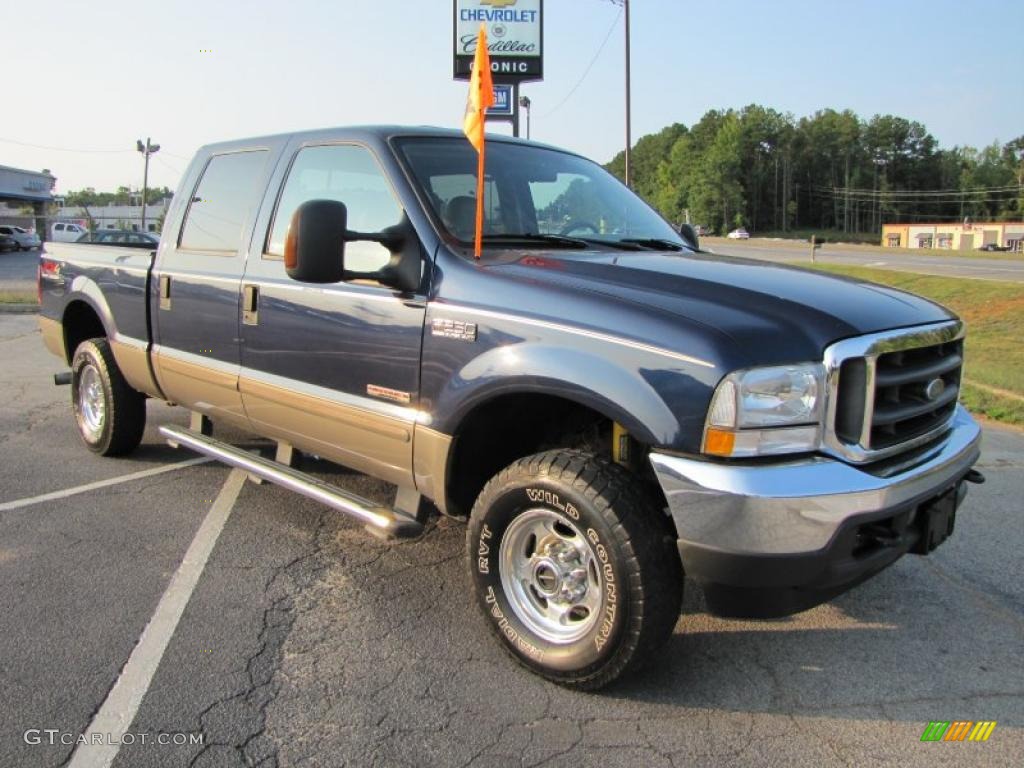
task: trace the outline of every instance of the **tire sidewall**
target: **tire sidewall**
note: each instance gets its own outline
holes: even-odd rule
[[[84,443],[94,452],[102,452],[111,440],[112,395],[108,372],[102,358],[97,352],[92,342],[84,342],[77,349],[73,358],[71,390],[72,406],[79,434]],[[104,400],[104,418],[99,435],[95,440],[91,439],[83,424],[83,418],[79,405],[80,380],[83,371],[88,365],[92,365],[98,373]]]
[[[582,677],[601,669],[615,656],[626,633],[629,617],[628,577],[621,545],[609,524],[588,498],[563,484],[548,478],[539,477],[532,479],[517,479],[482,495],[471,525],[468,542],[471,573],[478,601],[493,629],[511,651],[525,664],[540,671]],[[581,639],[565,644],[554,643],[539,636],[520,620],[505,593],[501,578],[501,543],[512,521],[520,514],[531,509],[548,509],[574,527],[585,537],[597,560],[603,594],[601,614],[593,627]]]

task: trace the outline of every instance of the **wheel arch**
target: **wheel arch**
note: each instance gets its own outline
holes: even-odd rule
[[[455,430],[447,461],[444,486],[444,506],[447,513],[459,516],[468,515],[476,498],[491,477],[514,461],[542,451],[557,448],[574,448],[611,458],[614,424],[619,423],[630,435],[639,459],[650,445],[650,433],[639,429],[638,434],[631,432],[631,425],[637,423],[633,418],[624,424],[619,409],[603,408],[591,400],[559,391],[531,389],[504,391],[478,401],[461,418]],[[636,476],[660,495],[653,473],[644,460],[633,461]]]

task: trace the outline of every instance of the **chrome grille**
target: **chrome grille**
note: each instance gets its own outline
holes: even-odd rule
[[[962,338],[949,343],[883,354],[876,360],[875,393],[868,448],[875,449],[890,447],[928,432],[950,420],[957,401],[962,361]]]
[[[866,462],[891,456],[925,443],[945,431],[953,417],[957,403],[963,359],[963,327],[959,321],[943,323],[848,339],[828,347],[825,358],[829,398],[823,442],[826,450],[856,462]]]

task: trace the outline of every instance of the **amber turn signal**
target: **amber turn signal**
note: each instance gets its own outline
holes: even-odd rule
[[[708,454],[728,457],[732,455],[735,444],[735,432],[714,428],[708,428],[705,437],[704,452]]]

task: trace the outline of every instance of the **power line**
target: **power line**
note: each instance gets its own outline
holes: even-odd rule
[[[620,6],[620,10],[615,18],[604,39],[598,48],[594,56],[577,82],[562,100],[551,110],[539,118],[544,119],[552,115],[568,101],[587,77],[606,45],[619,21],[623,14],[624,7]]]
[[[814,188],[834,194],[849,194],[857,196],[883,196],[887,197],[904,196],[922,197],[927,196],[957,196],[976,194],[986,194],[992,192],[1019,192],[1021,188],[1019,184],[988,187],[979,187],[960,189],[932,190],[884,190],[860,188],[853,188],[818,185]]]
[[[12,144],[31,148],[76,153],[85,153],[108,154],[128,152],[134,152],[135,149],[114,150],[102,149],[80,149],[40,145],[9,139],[0,138],[0,143]]]

